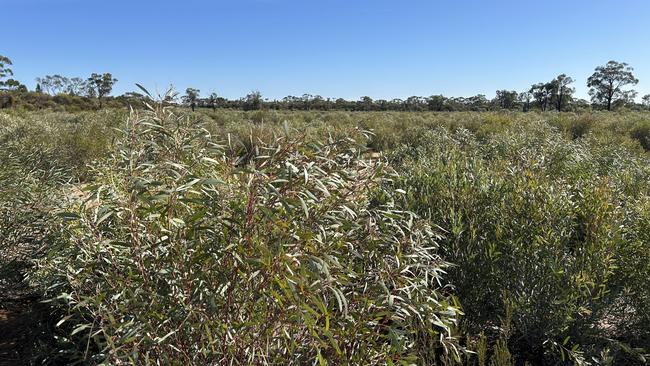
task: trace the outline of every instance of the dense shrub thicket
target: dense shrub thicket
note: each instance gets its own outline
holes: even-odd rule
[[[117,108],[126,107],[130,105],[142,105],[142,100],[126,95],[115,97],[109,96],[102,98],[101,102],[97,98],[63,93],[52,95],[40,92],[20,91],[0,91],[0,109],[7,111],[14,109],[29,111],[41,111],[45,110],[49,111],[68,112],[97,111],[103,107],[110,108]]]
[[[21,326],[20,322],[9,323],[4,312],[0,318],[2,329],[2,350],[0,358],[11,357],[10,360],[1,359],[2,363],[13,364],[14,354],[6,352],[7,333],[21,336],[16,344],[17,350],[25,360],[38,364],[44,359],[55,360],[48,355],[57,354],[62,348],[56,347],[52,330],[56,321],[55,310],[37,302],[32,305],[24,304],[26,298],[38,300],[43,289],[37,286],[31,286],[27,275],[34,270],[34,261],[47,255],[59,232],[52,212],[59,207],[62,192],[59,188],[71,178],[71,169],[58,163],[57,154],[53,150],[27,143],[15,125],[5,124],[0,126],[0,312],[19,307],[30,318],[28,323]]]
[[[114,363],[217,364],[288,364],[323,363],[385,364],[423,361],[452,363],[464,357],[452,333],[460,311],[441,290],[445,285],[442,274],[447,265],[437,254],[436,233],[409,213],[394,208],[395,191],[379,191],[383,178],[382,163],[362,159],[360,146],[348,138],[309,142],[284,135],[267,144],[259,140],[250,153],[229,159],[211,136],[198,122],[162,109],[151,113],[133,114],[109,161],[94,166],[94,177],[76,211],[61,214],[69,223],[51,258],[41,262],[40,277],[53,295],[65,300],[78,323],[75,332],[87,332],[98,352],[93,357]]]
[[[642,349],[650,346],[650,296],[650,163],[647,154],[637,153],[588,135],[578,140],[565,139],[559,130],[544,123],[534,123],[526,127],[514,126],[481,139],[464,129],[453,132],[438,128],[421,136],[415,148],[400,148],[393,154],[403,175],[398,186],[406,187],[405,207],[431,220],[446,231],[441,244],[443,257],[455,264],[448,275],[465,313],[463,323],[470,334],[489,333],[507,317],[509,321],[509,329],[500,329],[517,359],[543,364],[555,364],[563,357],[583,361],[612,359],[619,364],[643,361]]]
[[[2,284],[10,283],[17,272],[26,273],[31,286],[49,300],[51,338],[36,346],[38,363],[175,364],[442,364],[510,365],[518,364],[642,364],[650,347],[650,168],[648,151],[648,113],[444,113],[235,111],[229,110],[190,112],[158,106],[148,111],[111,110],[81,113],[12,111],[0,113],[0,239],[3,267],[17,269],[2,272]],[[15,252],[32,258],[17,265]]]

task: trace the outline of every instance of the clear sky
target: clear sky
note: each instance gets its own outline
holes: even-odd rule
[[[231,98],[238,98],[257,88],[267,98],[308,94],[355,99],[367,95],[375,99],[440,94],[451,96],[469,96],[481,93],[492,98],[496,89],[526,90],[532,83],[549,80],[562,72],[574,77],[577,97],[587,98],[586,80],[595,67],[611,59],[630,63],[640,81],[636,88],[640,95],[650,93],[650,1],[646,0],[466,0],[430,1],[418,0],[180,0],[0,0],[0,53],[14,60],[15,77],[32,88],[36,77],[51,74],[86,77],[93,72],[111,72],[118,80],[113,94],[134,90],[136,81],[153,90],[164,90],[170,84],[181,91],[190,86],[200,89],[203,95],[213,92]]]

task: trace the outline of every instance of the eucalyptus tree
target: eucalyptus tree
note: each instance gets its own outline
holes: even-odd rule
[[[87,92],[88,86],[87,82],[81,78],[77,77],[72,78],[68,79],[68,83],[65,87],[65,92],[71,95],[79,96],[84,94]]]
[[[93,74],[89,79],[85,80],[79,77],[74,77],[70,78],[56,74],[36,78],[37,85],[36,92],[44,92],[51,95],[55,95],[63,93],[71,95],[80,96],[96,97],[100,95],[102,97],[108,94],[112,88],[112,84],[117,81],[111,77],[104,80],[104,75]]]
[[[362,96],[364,97],[361,97],[358,103],[359,109],[365,111],[369,111],[373,110],[374,105],[374,101],[371,97],[367,96]]]
[[[446,101],[447,103],[447,98],[442,95],[433,95],[425,99],[429,110],[432,111],[443,111],[445,107]]]
[[[7,57],[0,55],[0,90],[19,91],[27,91],[27,87],[23,85],[17,80],[10,77],[13,76],[13,71],[11,67],[13,64],[11,60]]]
[[[219,100],[219,98],[217,94],[215,93],[211,93],[208,98],[208,102],[213,111],[216,111],[217,104]]]
[[[308,93],[304,93],[300,99],[302,105],[303,110],[310,110],[311,108],[311,102],[313,98],[313,96],[312,95]]]
[[[13,76],[13,69],[12,71],[11,67],[13,64],[11,60],[7,57],[0,55],[0,88],[6,86],[10,79],[8,80],[4,80],[6,79],[12,76]]]
[[[99,73],[92,73],[90,77],[87,79],[88,91],[89,96],[95,96],[98,98],[100,105],[100,109],[102,106],[102,98],[110,94],[114,85],[118,80],[114,78],[111,73],[97,74]]]
[[[411,96],[407,98],[405,102],[404,101],[406,110],[411,111],[423,111],[425,108],[427,104],[425,99],[421,97],[417,96]]]
[[[562,111],[562,107],[569,102],[575,89],[570,86],[574,81],[573,79],[565,74],[560,74],[551,82],[553,86],[554,90],[553,94],[557,111],[560,112]]]
[[[200,90],[193,88],[187,88],[185,94],[182,98],[184,103],[189,104],[192,110],[193,111],[194,111],[196,106],[197,101],[199,96]]]
[[[0,90],[17,91],[21,92],[25,92],[27,91],[27,87],[19,82],[18,80],[12,79],[7,79],[3,84],[1,88],[0,86]]]
[[[487,98],[484,94],[478,94],[467,98],[451,98],[451,99],[462,102],[461,104],[469,106],[470,109],[476,111],[481,111],[486,110],[489,102]]]
[[[539,83],[532,85],[529,91],[532,95],[535,100],[536,104],[539,106],[542,111],[546,111],[550,103],[552,96],[554,87],[552,83]]]
[[[243,100],[243,105],[242,105],[244,110],[258,110],[262,108],[262,96],[260,92],[256,90],[248,94]]]
[[[328,105],[328,100],[326,100],[323,96],[319,95],[314,95],[310,103],[312,109],[321,110],[327,110],[328,108],[327,103]]]
[[[41,77],[36,78],[36,81],[40,86],[45,93],[52,95],[56,95],[65,91],[66,87],[69,83],[69,78],[56,74],[54,75],[48,75]]]
[[[497,104],[499,108],[504,109],[513,109],[517,104],[518,94],[516,91],[500,90],[496,90],[496,96],[494,100],[495,104]]]
[[[588,79],[587,86],[590,88],[589,93],[593,103],[603,106],[610,112],[613,106],[617,104],[624,103],[634,98],[637,93],[633,90],[624,90],[623,88],[628,85],[637,85],[638,79],[632,74],[633,68],[626,63],[614,61],[609,61],[606,65],[597,67],[594,72]]]

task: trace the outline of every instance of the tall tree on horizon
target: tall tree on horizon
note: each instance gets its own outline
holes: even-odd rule
[[[37,84],[41,86],[42,90],[51,95],[56,95],[65,91],[66,87],[69,83],[69,78],[56,74],[54,75],[47,75],[43,77],[37,77],[36,80]]]
[[[243,109],[246,110],[258,110],[262,108],[262,96],[260,92],[256,90],[247,95],[243,100]]]
[[[14,75],[13,71],[11,67],[13,64],[11,60],[7,57],[0,55],[0,90],[14,90],[25,91],[28,89],[18,81],[10,77]]]
[[[209,95],[208,100],[209,104],[213,111],[216,111],[217,105],[217,104],[219,100],[218,94],[213,92]]]
[[[182,98],[185,103],[190,105],[190,106],[193,112],[194,111],[196,106],[196,102],[197,102],[199,96],[200,90],[193,88],[187,88],[185,94]]]
[[[553,95],[555,99],[557,112],[561,112],[564,104],[568,102],[572,97],[572,95],[575,90],[576,89],[570,86],[574,81],[573,79],[565,74],[560,74],[551,82],[554,88],[554,92]]]
[[[539,83],[532,85],[529,91],[542,111],[546,111],[550,103],[553,92],[553,87],[552,83]]]
[[[118,80],[114,78],[111,73],[97,74],[99,73],[92,73],[90,77],[87,79],[88,87],[89,91],[97,97],[100,103],[100,108],[102,108],[102,98],[110,94],[114,85]]]
[[[496,104],[502,109],[513,109],[517,105],[518,99],[518,94],[516,91],[502,90],[497,90],[495,100]]]
[[[68,79],[68,83],[65,87],[65,92],[71,95],[79,96],[84,94],[87,90],[88,86],[86,81],[81,78],[77,77],[73,77]]]
[[[13,76],[13,71],[10,66],[14,65],[13,64],[11,60],[7,57],[0,55],[0,87],[4,86],[6,82],[2,80],[5,79],[11,76]]]
[[[590,88],[589,93],[593,103],[606,106],[607,110],[611,111],[613,105],[633,99],[636,94],[635,90],[623,90],[622,88],[627,85],[637,85],[638,79],[632,74],[633,68],[626,63],[620,63],[616,61],[609,61],[606,65],[597,67],[594,72],[588,79],[587,86]]]

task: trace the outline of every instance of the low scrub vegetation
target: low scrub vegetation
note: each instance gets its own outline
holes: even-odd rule
[[[195,112],[157,105],[147,110],[110,110],[78,113],[12,111],[0,114],[0,220],[3,269],[2,284],[19,282],[36,292],[48,307],[42,336],[35,338],[30,359],[40,364],[226,364],[561,365],[645,364],[650,344],[650,164],[647,113],[435,113],[199,110]]]
[[[405,207],[441,226],[445,233],[441,242],[442,256],[454,264],[447,277],[454,287],[464,311],[463,323],[470,334],[499,332],[516,356],[529,361],[542,360],[544,364],[554,364],[565,358],[584,362],[600,355],[607,355],[627,364],[644,358],[634,350],[648,344],[649,287],[646,279],[650,270],[648,253],[650,173],[647,157],[591,137],[575,140],[565,139],[559,131],[545,123],[534,123],[522,130],[518,125],[481,140],[467,130],[450,131],[439,129],[423,134],[417,148],[397,150],[395,154],[402,176],[398,185],[406,188]]]

